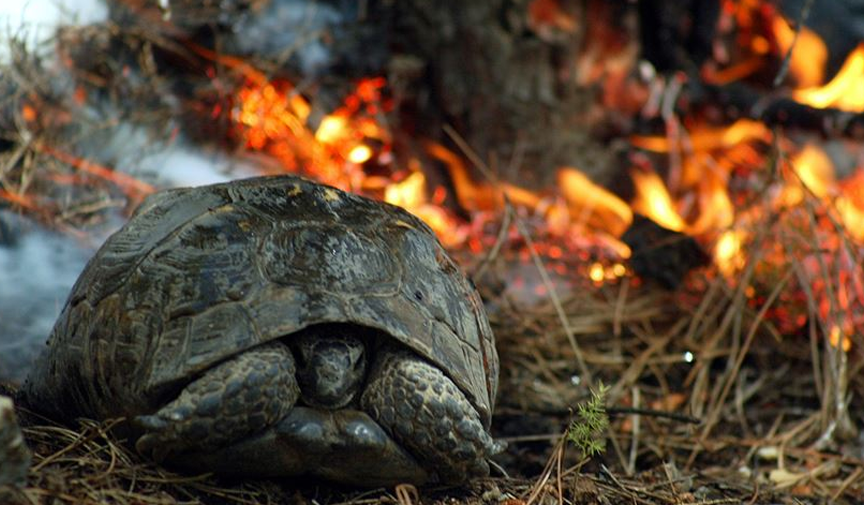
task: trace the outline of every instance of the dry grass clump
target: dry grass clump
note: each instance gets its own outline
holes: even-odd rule
[[[25,487],[17,489],[5,488],[4,503],[95,503],[140,504],[210,503],[265,503],[282,500],[267,484],[245,483],[237,485],[220,484],[207,475],[195,476],[180,476],[144,461],[115,437],[111,430],[122,420],[117,419],[100,422],[81,420],[68,427],[59,425],[24,411],[24,435],[33,452],[33,461]]]
[[[498,412],[503,417],[542,413],[558,422],[544,422],[521,433],[504,433],[516,448],[544,443],[552,455],[538,483],[555,483],[555,477],[595,467],[578,458],[572,448],[567,459],[560,439],[578,403],[582,402],[599,379],[610,385],[607,407],[613,418],[607,454],[601,459],[616,476],[636,477],[646,470],[670,466],[691,479],[695,473],[721,483],[760,487],[783,493],[791,500],[802,496],[839,503],[857,503],[864,499],[864,476],[858,430],[862,423],[859,393],[864,390],[860,342],[856,340],[848,353],[830,342],[810,286],[814,277],[803,275],[803,255],[788,254],[782,264],[770,263],[772,271],[785,272],[771,284],[757,278],[768,267],[763,256],[776,249],[778,237],[788,237],[791,217],[766,215],[762,235],[752,242],[749,260],[734,286],[711,269],[693,272],[683,287],[672,293],[628,276],[618,282],[572,289],[531,309],[509,305],[507,300],[494,300],[493,306],[505,307],[492,315],[502,361],[502,381]],[[801,292],[802,308],[810,322],[799,333],[781,334],[776,316],[789,310],[789,293]],[[526,429],[526,423],[509,423]]]

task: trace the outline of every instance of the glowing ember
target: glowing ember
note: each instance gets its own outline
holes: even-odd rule
[[[593,262],[588,269],[588,276],[596,286],[608,281],[612,281],[624,277],[627,273],[626,267],[620,263],[615,263],[611,265],[605,265],[599,262]]]
[[[379,91],[384,84],[382,79],[367,79],[359,82],[354,93],[346,98],[343,107],[324,117],[314,130],[308,123],[311,108],[306,100],[287,82],[272,83],[260,81],[256,72],[248,71],[243,75],[253,75],[238,93],[238,102],[232,115],[239,128],[239,134],[249,148],[268,152],[280,160],[286,171],[302,173],[343,189],[360,190],[365,178],[350,166],[362,164],[370,159],[374,154],[365,141],[371,139],[387,142],[386,132],[369,116],[383,108]]]
[[[730,230],[721,234],[715,245],[715,261],[721,273],[728,277],[732,276],[744,266],[746,259],[742,247],[742,234],[740,231]]]
[[[25,121],[30,122],[35,121],[38,116],[36,109],[32,106],[28,104],[24,104],[22,108],[22,117]]]
[[[597,284],[602,283],[605,278],[605,272],[602,264],[598,263],[593,263],[589,270],[589,278]]]
[[[321,122],[315,134],[315,139],[320,142],[327,144],[332,144],[344,137],[347,124],[347,118],[331,115],[324,118]]]
[[[842,347],[843,351],[848,352],[851,348],[852,342],[848,335],[844,335],[844,333],[839,326],[835,325],[831,327],[829,335],[829,341],[833,347],[839,347],[841,344],[841,337],[842,339]]]
[[[359,145],[351,150],[348,156],[348,160],[353,163],[357,164],[361,164],[367,161],[371,158],[373,154],[372,149],[365,145]]]

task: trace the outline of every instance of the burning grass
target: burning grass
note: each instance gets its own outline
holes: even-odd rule
[[[824,151],[751,119],[725,125],[663,113],[663,135],[634,134],[627,141],[634,197],[628,202],[570,166],[556,170],[557,187],[536,190],[505,180],[452,129],[440,138],[405,141],[392,121],[393,105],[405,97],[390,96],[386,80],[377,76],[356,81],[335,109],[316,114],[308,90],[257,69],[273,65],[225,56],[161,33],[110,25],[66,30],[63,63],[76,79],[57,81],[43,62],[20,46],[6,76],[0,197],[4,204],[67,230],[84,230],[109,209],[127,211],[153,188],[150,183],[87,157],[86,140],[127,121],[149,125],[176,125],[210,134],[206,142],[242,156],[268,156],[271,171],[294,171],[405,207],[427,221],[471,273],[489,306],[502,360],[499,405],[492,429],[511,446],[498,463],[511,477],[499,475],[458,489],[378,490],[367,493],[273,481],[234,483],[206,477],[179,477],[141,460],[111,434],[114,421],[58,426],[24,413],[26,436],[36,455],[26,486],[12,496],[26,503],[264,503],[298,501],[405,504],[418,502],[527,503],[792,503],[802,499],[852,503],[864,500],[860,442],[864,312],[861,221],[864,210],[860,173],[838,177]],[[713,263],[676,280],[671,291],[633,273],[632,248],[621,238],[641,215],[700,244]],[[574,409],[600,381],[610,386],[606,403],[612,418],[606,454],[586,462],[562,441]],[[799,74],[802,65],[793,59],[790,68],[808,97],[823,78]],[[775,24],[778,49],[790,50],[789,29]],[[159,66],[172,59],[183,61],[184,74],[170,75]],[[156,134],[155,148],[170,140],[180,127]],[[856,53],[850,57],[847,73],[859,72]],[[553,12],[556,2],[536,2],[540,6]]]

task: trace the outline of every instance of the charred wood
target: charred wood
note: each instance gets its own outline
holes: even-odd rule
[[[642,49],[642,56],[654,65],[657,70],[661,72],[680,70],[694,71],[700,67],[703,62],[711,56],[712,46],[717,20],[720,12],[720,3],[715,0],[643,0],[638,3]]]
[[[632,224],[621,238],[631,249],[630,264],[636,274],[645,279],[655,281],[666,289],[676,289],[687,273],[694,268],[706,265],[710,259],[696,241],[688,235],[665,228],[644,216],[636,214]]]
[[[767,126],[801,130],[819,133],[827,138],[841,137],[856,140],[864,140],[864,113],[855,113],[833,108],[820,109],[797,102],[787,96],[760,90],[742,82],[737,82],[724,85],[711,85],[693,81],[687,87],[678,102],[677,113],[684,115],[692,113],[694,109],[709,109],[727,119],[747,118],[764,122]]]

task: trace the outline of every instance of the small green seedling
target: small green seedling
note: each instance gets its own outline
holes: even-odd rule
[[[604,452],[606,444],[605,433],[609,425],[609,420],[605,406],[605,397],[610,388],[601,382],[596,390],[591,389],[591,398],[587,401],[578,405],[577,417],[572,422],[566,433],[566,438],[582,451],[583,458],[589,458]]]

